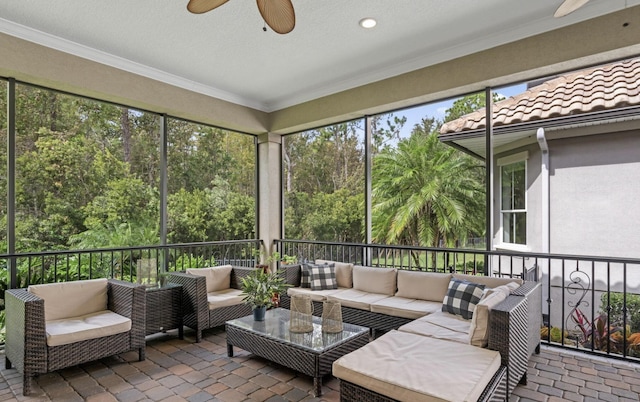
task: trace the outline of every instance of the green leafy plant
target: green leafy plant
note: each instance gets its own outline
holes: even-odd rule
[[[611,292],[608,294],[604,292],[601,296],[601,314],[606,314],[606,306],[609,305],[609,315],[611,325],[622,326],[624,322],[624,294],[619,292]],[[632,332],[640,332],[640,295],[627,293],[626,298],[627,319],[626,324],[629,325]]]
[[[207,259],[200,255],[196,255],[190,253],[186,254],[182,254],[177,257],[174,262],[170,262],[170,270],[184,270],[188,268],[200,268],[211,267],[215,265],[215,259],[211,257]]]
[[[292,256],[285,254],[281,254],[277,251],[273,251],[270,255],[265,254],[263,248],[253,250],[253,256],[257,258],[259,262],[260,261],[264,261],[263,265],[269,265],[273,262],[279,261],[284,264],[288,265],[297,263],[297,256]]]
[[[254,308],[265,307],[270,307],[274,306],[274,296],[284,292],[289,285],[285,283],[283,275],[279,272],[268,273],[260,269],[256,269],[248,275],[241,279],[243,299],[245,303],[250,305]]]
[[[280,259],[281,262],[286,265],[296,264],[297,262],[297,257],[295,256],[291,256],[284,254]]]

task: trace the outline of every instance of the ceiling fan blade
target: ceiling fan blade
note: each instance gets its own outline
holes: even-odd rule
[[[199,14],[207,12],[216,8],[222,5],[229,0],[190,0],[187,6],[188,11],[195,14]]]
[[[257,3],[260,13],[265,21],[272,30],[280,34],[285,34],[291,32],[295,26],[295,12],[291,0],[257,0]]]
[[[559,6],[554,15],[555,18],[563,17],[575,11],[585,5],[589,0],[564,0],[564,2]]]

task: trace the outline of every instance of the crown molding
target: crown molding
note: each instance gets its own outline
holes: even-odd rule
[[[266,105],[252,100],[240,97],[232,93],[198,83],[188,79],[114,55],[65,39],[0,18],[0,32],[24,40],[85,59],[122,70],[187,90],[265,112],[269,112]]]

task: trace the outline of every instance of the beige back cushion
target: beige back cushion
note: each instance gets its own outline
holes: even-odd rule
[[[107,310],[107,297],[108,280],[104,278],[100,279],[86,280],[36,285],[30,285],[27,290],[31,293],[39,297],[44,300],[45,316],[45,321],[48,321],[81,316],[101,311]]]
[[[454,273],[453,277],[457,279],[479,284],[485,285],[486,287],[493,288],[513,282],[518,283],[516,284],[520,285],[524,282],[520,279],[516,278],[503,278],[482,276]]]
[[[367,267],[355,265],[353,268],[353,288],[365,292],[382,294],[392,296],[396,293],[397,274],[397,270],[390,268],[379,268]]]
[[[507,293],[499,291],[496,291],[485,297],[477,304],[471,321],[471,325],[469,331],[469,343],[472,345],[484,348],[488,345],[489,327],[489,311],[506,299]]]
[[[207,293],[228,289],[231,287],[231,277],[232,265],[223,265],[219,266],[204,268],[191,268],[186,270],[187,273],[198,276],[204,276],[206,279],[206,283]]]
[[[446,294],[452,274],[399,270],[397,274],[397,291],[396,296],[405,298],[416,299],[431,301],[442,302]]]
[[[353,287],[353,276],[352,278],[354,264],[350,263],[346,263],[326,260],[316,260],[315,263],[318,264],[335,264],[335,273],[338,287],[347,288]]]

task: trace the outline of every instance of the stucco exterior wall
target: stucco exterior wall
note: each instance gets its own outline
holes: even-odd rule
[[[549,140],[550,170],[549,190],[550,202],[550,252],[556,254],[630,258],[640,258],[640,129],[628,131]],[[585,300],[578,306],[591,321],[602,309],[600,298],[607,290],[640,294],[640,267],[629,264],[609,264],[597,262],[555,259],[551,261],[541,259],[537,261],[543,285],[543,300],[551,300],[550,306],[543,302],[543,312],[548,315],[551,325],[571,329],[574,325],[569,316],[583,293],[582,288],[586,289]],[[527,150],[529,154],[527,165],[527,250],[536,253],[542,252],[542,213],[541,152],[537,146],[533,145],[496,155],[496,159]],[[498,241],[500,237],[499,167],[495,164],[495,230],[496,248],[500,248]],[[502,261],[502,267],[519,264],[520,262]],[[524,261],[524,266],[529,267],[536,262]],[[577,291],[569,291],[567,287],[572,287]],[[556,132],[553,137],[562,136]]]
[[[550,141],[550,202],[551,253],[620,257],[640,258],[640,129],[635,131],[562,139]]]

